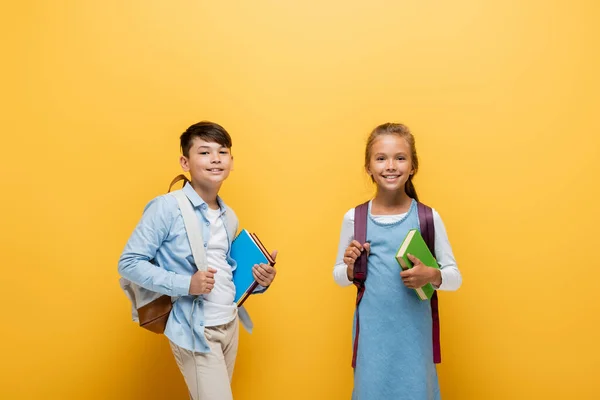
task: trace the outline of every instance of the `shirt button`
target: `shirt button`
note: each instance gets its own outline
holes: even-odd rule
[[[207,207],[207,205],[206,204],[202,204],[201,208],[202,206],[202,209],[206,209]]]
[[[207,243],[204,243],[204,247],[206,248],[207,247]]]
[[[211,224],[208,222],[206,222],[206,225],[209,226]]]

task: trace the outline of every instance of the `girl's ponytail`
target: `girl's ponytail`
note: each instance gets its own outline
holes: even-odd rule
[[[417,193],[414,185],[412,181],[413,176],[411,175],[407,181],[405,185],[405,191],[408,196],[416,200],[417,201],[419,201]]]

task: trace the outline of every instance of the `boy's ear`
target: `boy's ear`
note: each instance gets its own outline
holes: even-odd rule
[[[180,156],[180,164],[184,172],[190,172],[189,161],[184,155]]]
[[[230,171],[233,171],[234,169],[235,164],[234,163],[234,158],[235,157],[231,156],[231,166]]]
[[[369,168],[370,167],[366,167],[365,169],[366,173],[370,176],[372,176],[372,174]]]

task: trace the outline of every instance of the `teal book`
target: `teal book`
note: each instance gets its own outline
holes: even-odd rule
[[[234,302],[237,303],[238,307],[242,305],[247,298],[258,285],[253,276],[252,271],[253,266],[260,263],[275,265],[275,261],[271,258],[270,254],[255,234],[243,229],[232,242],[231,251],[231,256],[236,262],[237,266],[233,273],[233,280],[236,290]]]
[[[401,244],[396,255],[396,259],[403,270],[406,270],[413,267],[413,263],[409,260],[407,255],[410,254],[418,258],[426,266],[440,269],[435,258],[431,253],[420,233],[417,229],[414,229],[409,231],[405,238]],[[426,300],[431,298],[435,290],[433,286],[429,283],[422,287],[415,289],[418,296],[421,300]]]

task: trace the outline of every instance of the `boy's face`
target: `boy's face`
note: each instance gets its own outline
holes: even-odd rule
[[[183,170],[190,173],[192,180],[202,185],[210,185],[208,186],[220,185],[228,177],[233,165],[233,159],[230,149],[222,146],[215,142],[209,142],[197,137],[193,139],[193,143],[189,151],[189,157],[181,156],[180,161]]]

